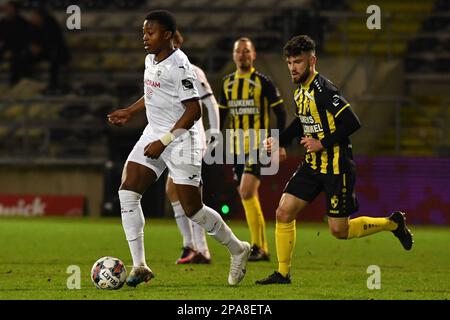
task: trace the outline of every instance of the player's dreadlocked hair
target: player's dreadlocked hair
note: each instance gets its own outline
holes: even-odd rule
[[[173,14],[170,12],[166,10],[155,10],[151,12],[146,16],[145,20],[154,21],[156,21],[168,31],[172,32],[172,37],[174,36],[177,29],[177,25],[176,20]]]
[[[289,57],[301,55],[301,53],[305,52],[306,53],[314,53],[315,51],[315,43],[309,36],[305,35],[298,35],[300,36],[295,36],[288,41],[284,47],[284,53],[285,57]]]

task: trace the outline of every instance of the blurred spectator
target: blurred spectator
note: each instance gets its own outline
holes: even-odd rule
[[[10,85],[12,86],[24,77],[30,76],[32,69],[31,52],[29,46],[31,26],[24,17],[21,16],[18,6],[15,2],[10,1],[0,7],[4,17],[0,21],[0,61],[8,61],[10,64]]]
[[[62,31],[56,19],[49,13],[45,7],[41,6],[33,9],[30,18],[30,22],[32,25],[31,50],[33,58],[33,64],[43,61],[48,61],[50,65],[48,89],[51,92],[60,88],[60,84],[59,80],[60,76],[60,67],[63,65],[67,65],[70,60],[70,54],[64,39]]]

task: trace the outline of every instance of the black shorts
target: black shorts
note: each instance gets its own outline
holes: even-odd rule
[[[235,158],[235,164],[233,168],[233,179],[235,182],[237,186],[239,186],[242,178],[242,175],[245,173],[251,174],[255,176],[259,179],[261,179],[261,164],[249,161],[248,156],[246,156],[246,163],[244,164],[237,164],[237,160]]]
[[[335,175],[318,173],[314,171],[307,165],[301,164],[289,181],[284,189],[283,193],[288,193],[298,198],[310,203],[315,199],[320,192],[324,191],[326,195],[327,207],[327,215],[330,217],[348,217],[358,211],[358,204],[354,189],[355,189],[356,172],[354,167],[350,168],[348,172]]]

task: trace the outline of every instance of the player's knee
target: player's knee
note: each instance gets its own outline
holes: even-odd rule
[[[122,190],[131,191],[136,193],[141,194],[144,192],[140,190],[141,188],[137,186],[137,184],[132,181],[126,180],[122,182],[119,189],[119,195]]]
[[[290,222],[295,218],[293,214],[284,208],[282,207],[278,207],[276,211],[276,220],[279,222],[287,223]]]
[[[172,183],[167,183],[166,188],[166,194],[168,198],[171,202],[173,202],[177,200],[177,195],[175,187]]]
[[[188,217],[192,217],[193,216],[201,209],[202,209],[202,205],[199,206],[198,204],[194,203],[184,203],[186,204],[182,204],[182,206],[186,216]]]
[[[330,231],[331,233],[335,238],[343,240],[348,238],[348,228],[342,229],[344,228],[330,227]]]
[[[138,205],[142,197],[142,195],[130,189],[122,189],[122,188],[118,191],[119,197],[119,199],[121,203],[130,203],[134,205]]]
[[[240,195],[241,199],[246,200],[247,200],[255,196],[254,192],[253,191],[249,189],[244,187],[243,189],[242,186],[239,190]]]

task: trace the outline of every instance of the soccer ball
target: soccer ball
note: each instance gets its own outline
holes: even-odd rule
[[[126,269],[123,263],[120,259],[113,257],[106,256],[99,259],[95,262],[91,270],[91,279],[95,286],[100,289],[112,290],[116,290],[121,288],[125,282],[127,274]]]

